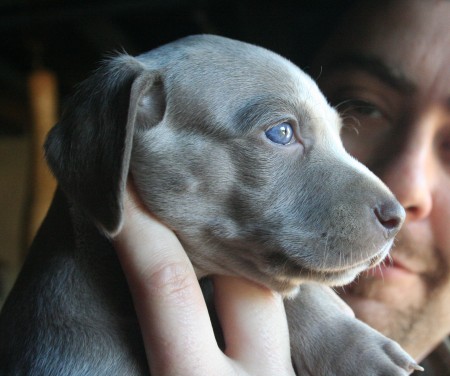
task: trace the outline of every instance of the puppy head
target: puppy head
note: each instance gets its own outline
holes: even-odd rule
[[[357,273],[384,258],[403,219],[403,210],[383,184],[365,168],[345,153],[339,138],[340,120],[308,76],[288,61],[262,48],[215,36],[196,36],[186,38],[136,57],[120,56],[111,60],[83,85],[50,135],[46,146],[49,163],[64,190],[99,227],[109,234],[117,233],[121,223],[122,197],[127,177],[130,171],[142,200],[153,213],[175,230],[190,256],[199,274],[221,273],[245,276],[284,293],[292,292],[301,281],[311,280],[332,284],[349,282]]]

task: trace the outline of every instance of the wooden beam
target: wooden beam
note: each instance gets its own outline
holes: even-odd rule
[[[31,74],[28,81],[32,122],[32,151],[31,176],[30,183],[31,195],[28,221],[27,238],[30,243],[46,214],[54,193],[56,187],[56,183],[45,161],[43,147],[46,136],[51,127],[56,123],[58,110],[58,99],[57,80],[55,76],[52,72],[42,69],[38,69]]]

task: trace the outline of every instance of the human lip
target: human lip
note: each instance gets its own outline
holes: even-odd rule
[[[380,264],[366,271],[366,276],[374,278],[379,278],[384,280],[388,280],[401,278],[410,277],[416,274],[413,270],[399,260],[392,257],[388,257]]]

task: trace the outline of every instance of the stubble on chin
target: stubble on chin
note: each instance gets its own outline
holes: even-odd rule
[[[420,358],[450,332],[450,315],[447,304],[450,300],[450,269],[447,261],[442,257],[443,253],[422,241],[416,241],[406,230],[396,242],[396,246],[392,253],[400,258],[409,259],[413,265],[423,265],[422,273],[418,274],[416,283],[411,285],[384,281],[369,271],[359,277],[354,283],[339,290],[341,297],[354,309],[356,316],[384,334],[398,342],[415,357]]]

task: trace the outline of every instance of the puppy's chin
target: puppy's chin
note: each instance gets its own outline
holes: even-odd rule
[[[294,297],[299,293],[301,284],[310,282],[317,283],[333,287],[346,285],[350,283],[363,271],[368,268],[365,266],[357,266],[359,267],[350,268],[346,270],[340,271],[329,272],[303,269],[301,277],[276,276],[271,278],[270,282],[263,283],[288,299]]]
[[[298,292],[302,283],[312,282],[319,283],[329,286],[341,286],[349,283],[353,281],[359,273],[366,269],[365,267],[358,267],[339,272],[327,272],[304,269],[302,274],[305,274],[301,277],[294,277],[280,276],[275,278],[271,283],[271,287],[287,298],[295,296]]]
[[[278,266],[274,265],[269,266],[264,272],[268,277],[270,287],[287,297],[296,295],[301,284],[307,282],[315,282],[334,287],[349,284],[362,272],[377,265],[388,257],[390,245],[380,250],[377,254],[363,261],[350,265],[333,268],[325,267],[318,267],[304,266],[292,260],[285,259],[284,263]]]

